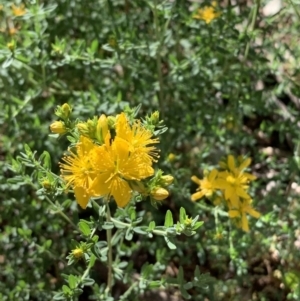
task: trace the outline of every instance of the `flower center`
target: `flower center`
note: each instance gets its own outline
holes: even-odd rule
[[[230,175],[226,177],[226,181],[230,183],[231,184],[235,184],[236,183],[236,179],[231,175]]]

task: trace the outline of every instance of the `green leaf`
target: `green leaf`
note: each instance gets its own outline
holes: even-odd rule
[[[49,239],[44,243],[44,246],[46,249],[51,247],[52,243],[52,241],[53,240]]]
[[[96,39],[92,41],[90,49],[95,53],[98,49],[99,43],[97,39]]]
[[[50,170],[51,168],[51,159],[50,154],[46,151],[44,151],[40,157],[40,161],[42,161],[43,168],[44,166],[45,168]]]
[[[139,234],[145,235],[148,233],[146,231],[142,229],[144,227],[135,227],[134,226],[133,231]]]
[[[26,154],[29,158],[32,154],[32,152],[28,144],[25,143],[24,145],[24,149],[26,153]]]
[[[84,236],[89,236],[91,233],[91,231],[89,223],[84,220],[81,220],[78,224],[80,230]]]
[[[102,227],[102,228],[106,230],[113,229],[114,227],[114,223],[112,222],[105,222]]]
[[[167,212],[165,218],[165,224],[164,222],[165,227],[169,227],[168,228],[173,226],[174,222],[173,224],[173,218],[172,214],[170,210],[167,210]]]
[[[164,238],[166,242],[168,247],[172,250],[176,249],[177,248],[175,244],[173,243],[169,237],[165,236]]]
[[[96,257],[93,253],[90,258],[90,260],[88,266],[89,268],[93,267],[96,261]]]
[[[70,276],[69,274],[68,281],[69,286],[71,289],[75,289],[77,286],[77,277],[71,274]]]
[[[185,283],[183,287],[185,287],[183,288],[187,290],[192,288],[193,287],[193,283],[192,282],[188,282],[186,283]]]
[[[132,240],[133,236],[133,232],[131,227],[130,227],[128,228],[127,228],[125,236],[125,239],[129,241]]]
[[[82,284],[85,286],[92,286],[95,282],[95,280],[90,278],[85,278],[82,280]]]
[[[71,291],[69,287],[65,285],[63,285],[62,288],[63,293],[66,295],[71,293]]]
[[[154,288],[159,288],[161,285],[161,281],[159,280],[155,281],[151,281],[148,283],[148,287],[153,289]]]
[[[195,230],[201,227],[204,223],[203,221],[200,221],[198,222],[194,225],[192,229]]]
[[[7,68],[13,63],[14,59],[11,55],[10,57],[5,60],[2,65],[3,70],[4,69]]]
[[[180,209],[180,222],[182,225],[185,221],[187,216],[186,217],[186,212],[184,208],[182,206]]]
[[[144,279],[148,279],[152,273],[153,271],[153,264],[149,264],[147,263],[143,265],[141,270],[141,274]]]
[[[148,226],[149,231],[153,231],[154,230],[156,225],[155,222],[156,221],[151,221],[149,224],[149,228]]]
[[[65,300],[65,297],[63,292],[58,292],[60,293],[55,294],[53,298],[53,300],[57,300],[55,301],[61,300]]]
[[[130,207],[129,210],[130,220],[133,221],[136,219],[136,212],[134,208],[132,207]]]

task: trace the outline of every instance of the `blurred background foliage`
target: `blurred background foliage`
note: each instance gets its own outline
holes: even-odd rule
[[[170,197],[157,210],[146,202],[140,203],[140,213],[148,222],[153,220],[162,225],[166,210],[170,208],[176,220],[182,205],[191,216],[197,212],[205,223],[196,235],[180,242],[176,250],[169,251],[161,238],[146,239],[136,236],[133,241],[120,246],[124,260],[133,261],[133,267],[138,275],[144,262],[159,263],[155,272],[176,276],[181,265],[188,280],[198,264],[201,271],[215,277],[214,285],[205,290],[190,290],[191,300],[300,300],[300,271],[299,138],[300,79],[299,72],[299,0],[289,0],[274,14],[267,14],[263,8],[267,1],[217,1],[220,16],[209,23],[193,18],[193,13],[211,2],[206,1],[116,0],[82,1],[78,0],[51,0],[5,1],[0,2],[0,124],[0,166],[0,300],[52,300],[54,294],[63,284],[62,274],[77,273],[84,269],[82,264],[67,266],[66,257],[71,250],[70,241],[77,238],[69,224],[51,209],[46,201],[37,195],[36,191],[40,186],[34,174],[34,168],[21,168],[16,175],[10,168],[11,159],[20,154],[26,143],[40,155],[45,149],[52,155],[52,171],[59,173],[58,163],[67,144],[64,138],[59,141],[49,138],[49,125],[54,119],[54,108],[66,102],[73,106],[73,116],[84,119],[104,113],[108,115],[118,113],[128,105],[132,107],[142,104],[140,116],[158,109],[169,130],[163,136],[160,143],[161,155],[158,165],[176,178]],[[263,214],[259,221],[251,220],[251,232],[245,233],[229,224],[227,217],[218,215],[207,199],[192,204],[190,197],[196,187],[189,178],[194,174],[201,176],[204,169],[214,167],[227,154],[246,155],[252,158],[251,172],[258,177],[252,188],[256,208]],[[78,300],[97,300],[97,288],[105,279],[102,266],[96,266],[93,276],[97,283],[82,293]],[[158,291],[143,295],[142,300],[185,300],[175,291]],[[90,215],[89,209],[84,212],[74,203],[64,212],[75,222]],[[124,284],[116,283],[114,292],[117,301]]]

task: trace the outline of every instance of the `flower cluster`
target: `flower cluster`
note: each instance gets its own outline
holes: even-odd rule
[[[161,171],[157,172],[153,178],[147,182],[141,181],[147,179],[155,174],[153,164],[159,156],[159,152],[154,145],[158,143],[159,139],[153,137],[155,125],[152,121],[157,122],[157,112],[146,118],[146,124],[123,112],[116,116],[107,116],[103,114],[98,118],[96,117],[85,122],[80,122],[75,125],[69,119],[71,110],[67,103],[57,109],[56,114],[64,120],[62,121],[55,121],[50,127],[51,131],[60,135],[67,133],[65,132],[73,133],[74,139],[78,136],[78,140],[65,157],[60,165],[61,169],[61,177],[66,183],[67,188],[70,187],[74,190],[75,196],[77,201],[82,208],[86,208],[90,198],[95,197],[103,197],[109,200],[112,196],[119,207],[123,207],[127,205],[131,198],[134,190],[143,195],[148,195],[155,200],[161,200],[168,197],[169,192],[165,189],[171,182],[169,178],[168,184],[164,179],[168,176],[163,176]]]
[[[217,2],[215,1],[213,1],[211,6],[206,6],[203,8],[199,8],[195,14],[193,16],[194,19],[199,19],[203,20],[208,24],[212,21],[217,18],[221,15],[221,12],[220,12],[216,10]]]
[[[245,231],[249,231],[249,227],[247,218],[247,214],[259,219],[260,213],[253,209],[251,205],[252,203],[252,199],[248,193],[249,183],[257,178],[249,173],[245,172],[245,170],[251,163],[251,158],[244,159],[239,156],[236,160],[233,155],[229,155],[226,161],[219,162],[220,170],[214,169],[209,172],[205,172],[205,177],[201,180],[194,176],[191,179],[200,186],[199,187],[196,192],[190,198],[195,201],[205,196],[211,199],[215,205],[225,204],[228,210],[229,217],[235,220],[238,226]]]

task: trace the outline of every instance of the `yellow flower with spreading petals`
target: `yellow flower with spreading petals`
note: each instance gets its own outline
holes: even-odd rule
[[[219,162],[220,167],[223,169],[228,170],[236,176],[240,175],[241,173],[250,181],[252,181],[256,179],[257,178],[253,175],[244,171],[251,163],[251,159],[249,158],[244,159],[242,156],[237,157],[238,165],[236,165],[235,159],[233,155],[229,155],[227,158],[227,159],[224,163],[224,161]]]
[[[153,162],[158,156],[158,150],[153,146],[148,146],[151,144],[155,144],[160,142],[157,138],[152,138],[153,135],[151,131],[143,127],[143,126],[139,121],[135,121],[131,127],[124,112],[117,117],[116,126],[116,136],[128,142],[129,147],[129,151],[133,153],[134,152],[138,153],[143,159],[149,163]]]
[[[14,4],[11,6],[12,10],[14,16],[24,16],[22,15],[26,14],[26,10],[24,4],[19,5],[21,6],[15,6]]]
[[[194,176],[191,177],[192,181],[193,181],[199,185],[199,189],[198,187],[196,194],[195,192],[191,197],[192,201],[195,201],[203,197],[204,196],[210,197],[217,188],[217,179],[218,171],[215,169],[211,170],[208,175],[201,180]]]
[[[246,214],[248,214],[256,218],[258,218],[260,217],[260,213],[258,211],[254,210],[252,206],[251,205],[252,201],[249,197],[249,199],[243,199],[239,204],[239,208],[237,209],[231,210],[230,209],[228,213],[230,218],[236,218],[238,219],[237,224],[243,230],[247,232],[249,231],[249,226],[247,216]]]
[[[216,9],[217,4],[216,1],[213,1],[211,6],[205,6],[204,8],[200,8],[198,9],[196,14],[192,17],[195,19],[199,19],[203,20],[208,24],[212,21],[217,18],[221,15],[221,12],[218,12]]]
[[[232,155],[228,155],[227,162],[220,162],[220,167],[229,169],[224,171],[219,172],[217,184],[218,188],[224,190],[225,200],[229,201],[228,207],[233,208],[238,208],[239,204],[239,198],[249,199],[250,197],[247,192],[249,182],[257,178],[249,173],[244,173],[244,169],[250,165],[251,161],[252,160],[248,159],[241,161],[240,165],[236,166],[235,159]]]
[[[90,157],[91,151],[99,146],[94,145],[92,141],[85,137],[81,136],[79,142],[76,146],[76,153],[70,151],[70,155],[63,158],[64,163],[60,163],[61,171],[61,176],[66,182],[68,187],[73,187],[75,194],[76,199],[79,205],[85,210],[89,200],[92,196],[89,191],[91,185],[96,176],[95,170],[93,168]]]
[[[134,180],[138,181],[153,175],[154,171],[149,162],[145,160],[145,156],[141,156],[138,152],[131,152],[131,148],[128,142],[116,136],[112,143],[110,143],[110,134],[109,131],[105,139],[105,144],[95,148],[91,154],[93,168],[97,174],[90,189],[91,194],[97,196],[104,196],[108,197],[113,196],[118,206],[123,208],[129,202],[132,194],[132,191],[127,180]]]

